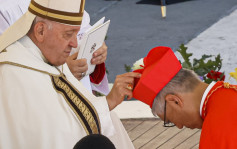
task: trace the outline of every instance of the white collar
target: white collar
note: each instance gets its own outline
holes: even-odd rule
[[[4,52],[0,54],[0,62],[10,62],[15,63],[26,66],[36,69],[46,72],[50,73],[51,74],[58,75],[61,73],[54,67],[56,66],[52,66],[46,62],[46,60],[42,54],[39,48],[33,43],[29,37],[25,36],[23,37],[6,48],[6,51],[8,52]]]
[[[25,36],[24,36],[20,39],[19,40],[20,43],[25,47],[29,49],[30,49],[31,53],[33,53],[36,57],[41,58],[45,63],[49,63],[48,62],[44,56],[43,55],[41,51],[33,42],[26,34]]]
[[[207,95],[211,89],[211,88],[217,83],[213,81],[213,82],[210,83],[206,89],[202,97],[202,99],[200,105],[200,116],[202,116],[202,110],[203,104],[205,100]]]

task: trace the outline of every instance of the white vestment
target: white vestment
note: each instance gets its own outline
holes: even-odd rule
[[[101,133],[108,137],[115,145],[117,149],[132,149],[134,148],[126,132],[119,119],[111,115],[107,102],[105,97],[96,97],[87,90],[71,73],[66,64],[62,67],[58,67],[58,69],[46,63],[40,51],[27,36],[25,36],[14,43],[7,48],[5,52],[0,53],[0,135],[0,149],[71,149],[76,143],[79,140],[87,134],[81,123],[74,112],[61,94],[57,92],[52,83],[50,75],[60,75],[59,69],[64,73],[67,79],[75,88],[81,92],[86,99],[90,101],[93,106],[97,111],[101,127]]]
[[[24,14],[28,9],[29,3],[30,5],[30,0],[0,0],[0,35],[10,26]],[[89,77],[88,75],[83,78],[80,80],[81,82],[89,91],[94,90],[99,92],[105,95],[107,95],[109,92],[108,82],[106,72],[105,75],[103,79],[99,84],[95,84],[91,82]],[[84,10],[83,18],[80,30],[78,34],[78,45],[80,45],[81,40],[85,31],[91,27],[90,24],[90,18],[89,14],[85,11]],[[74,50],[76,50],[71,53],[78,52],[75,48]]]

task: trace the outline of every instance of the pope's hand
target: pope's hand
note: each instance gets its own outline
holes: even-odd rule
[[[93,56],[91,60],[91,64],[92,64],[96,65],[101,64],[105,62],[107,57],[107,47],[105,43],[105,41],[102,46],[97,50],[93,53]]]
[[[88,69],[88,67],[86,59],[77,59],[78,52],[76,53],[75,53],[72,55],[68,57],[66,61],[69,68],[73,75],[79,80],[81,80],[84,76],[86,72]]]
[[[140,78],[141,74],[139,73],[130,72],[128,73],[122,74],[117,76],[114,83],[113,87],[110,92],[106,97],[109,107],[110,110],[114,109],[114,108],[124,100],[125,96],[127,96],[127,99],[131,99],[132,97],[132,91],[134,82],[134,78]]]

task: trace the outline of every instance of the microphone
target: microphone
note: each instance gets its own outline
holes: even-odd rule
[[[72,148],[75,149],[116,149],[113,143],[105,136],[101,134],[91,134],[89,135],[88,135],[84,137],[76,143],[74,147]]]

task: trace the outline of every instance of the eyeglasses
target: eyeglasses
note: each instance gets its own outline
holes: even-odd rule
[[[169,122],[171,121],[166,121],[166,101],[165,99],[164,112],[164,125],[162,126],[167,127],[174,127],[175,125],[176,124]]]

